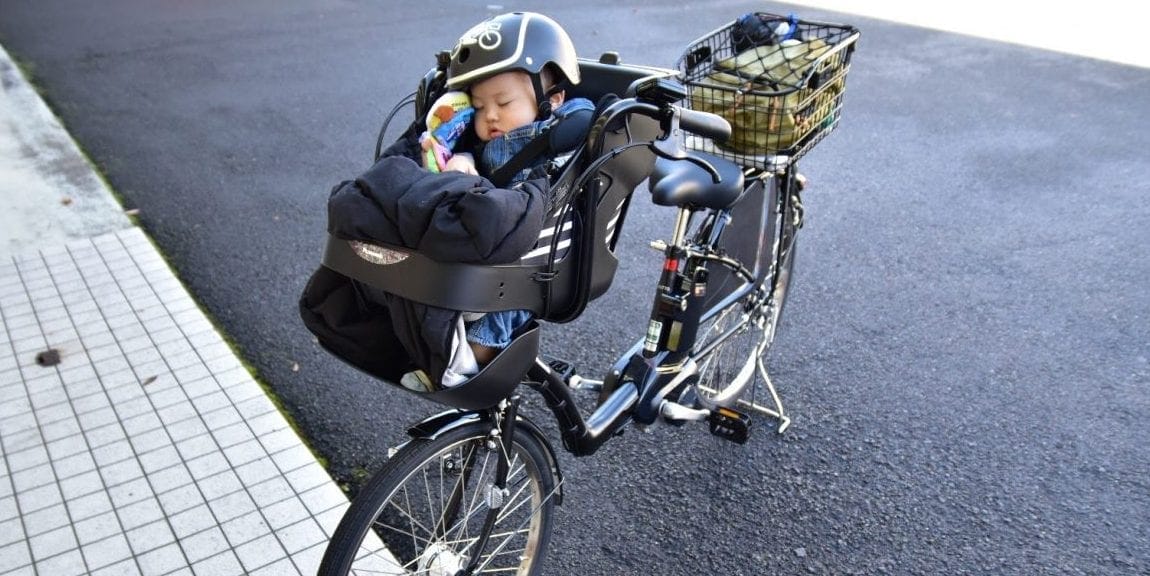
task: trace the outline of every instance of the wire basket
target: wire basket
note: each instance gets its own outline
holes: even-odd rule
[[[850,26],[801,20],[793,17],[753,12],[692,42],[683,52],[676,64],[688,91],[687,107],[720,115],[732,125],[732,136],[723,143],[688,134],[685,144],[688,148],[705,151],[731,160],[743,166],[781,171],[799,159],[837,127],[840,118],[850,60],[860,33]]]

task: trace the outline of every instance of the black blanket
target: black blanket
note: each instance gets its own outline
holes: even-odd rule
[[[404,155],[382,158],[359,178],[342,182],[333,188],[328,204],[328,232],[341,239],[382,243],[411,248],[437,261],[482,264],[502,264],[516,261],[536,244],[543,225],[549,187],[546,179],[528,181],[509,188],[498,188],[485,178],[456,172],[433,174]],[[391,296],[322,267],[309,282],[300,301],[301,318],[325,348],[342,359],[378,377],[394,381],[411,368],[422,368],[438,383],[451,358],[453,329],[460,312],[433,307]]]
[[[407,157],[384,157],[356,180],[342,182],[333,189],[328,206],[328,231],[341,239],[373,241],[411,248],[437,261],[488,264],[502,264],[516,261],[536,244],[543,224],[548,187],[545,179],[528,181],[511,188],[497,188],[485,178],[458,172],[430,173]]]

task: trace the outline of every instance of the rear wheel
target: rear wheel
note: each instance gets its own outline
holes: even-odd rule
[[[794,260],[797,247],[797,232],[803,225],[804,211],[800,193],[806,178],[796,177],[788,187],[788,196],[787,201],[780,224],[779,257],[775,277],[774,288],[770,296],[772,307],[774,311],[770,320],[772,324],[771,329],[772,334],[782,313],[791,281]]]
[[[506,493],[493,490],[500,442],[490,435],[492,425],[475,421],[430,440],[416,439],[398,451],[355,499],[337,529],[326,552],[320,570],[320,575],[385,574],[451,576],[466,566],[477,553],[482,560],[477,573],[537,575],[551,534],[554,508],[555,478],[545,449],[536,437],[524,431],[517,431],[511,452]],[[484,550],[475,550],[477,539],[492,507],[498,509],[494,528]]]
[[[786,202],[781,204],[781,215],[775,220],[777,244],[772,252],[778,255],[769,274],[762,285],[722,309],[715,311],[700,324],[694,356],[700,367],[695,381],[697,394],[702,404],[712,408],[720,406],[734,407],[754,405],[755,377],[757,371],[766,372],[760,366],[773,341],[778,321],[783,309],[791,280],[796,244],[796,234],[802,223],[802,206],[798,187],[793,184],[781,187],[780,194],[785,194]]]
[[[766,335],[759,326],[761,294],[755,293],[747,296],[724,309],[700,326],[696,358],[699,367],[695,381],[697,394],[704,405],[709,407],[730,406],[752,391],[759,360],[766,350],[764,339]]]

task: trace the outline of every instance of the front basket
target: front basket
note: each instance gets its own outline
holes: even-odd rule
[[[692,136],[686,140],[687,147],[712,153],[742,165],[780,171],[795,162],[838,126],[850,61],[859,33],[851,26],[808,21],[758,12],[746,16],[691,43],[676,64],[688,89],[687,107],[723,116],[732,126],[732,137],[721,143]]]

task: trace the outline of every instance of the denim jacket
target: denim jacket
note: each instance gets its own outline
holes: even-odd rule
[[[486,143],[481,155],[480,170],[482,174],[489,175],[505,164],[536,137],[546,133],[552,124],[577,111],[585,110],[590,111],[595,110],[592,101],[582,98],[574,98],[567,101],[554,111],[552,117],[545,120],[537,121],[511,131],[497,138]],[[508,185],[520,182],[526,179],[530,173],[532,166],[523,169],[512,178]]]

